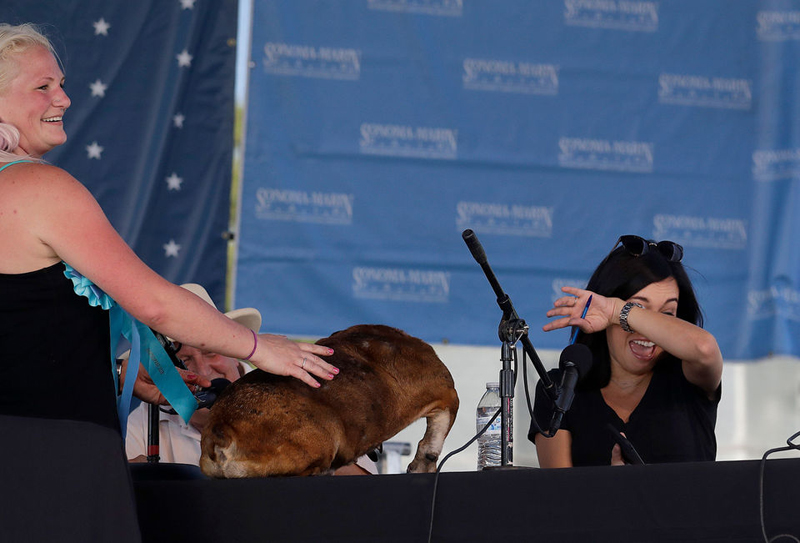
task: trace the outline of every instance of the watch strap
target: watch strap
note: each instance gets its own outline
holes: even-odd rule
[[[628,319],[629,313],[632,307],[636,307],[644,309],[644,305],[634,302],[625,303],[620,312],[619,318],[619,322],[621,327],[625,332],[629,333],[633,332],[628,323]]]

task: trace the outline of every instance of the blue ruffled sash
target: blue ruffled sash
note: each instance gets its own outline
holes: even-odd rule
[[[120,390],[116,368],[116,354],[120,340],[124,337],[131,345],[126,376],[134,376],[138,374],[139,363],[142,364],[159,390],[177,413],[187,424],[197,406],[197,401],[191,393],[162,346],[148,326],[133,318],[107,294],[90,280],[78,272],[68,264],[64,263],[66,268],[64,275],[73,282],[73,290],[80,296],[86,297],[90,305],[109,311],[109,317],[111,341],[111,361],[115,390]],[[126,379],[121,394],[118,398],[118,412],[123,438],[126,436],[127,422],[135,379]]]

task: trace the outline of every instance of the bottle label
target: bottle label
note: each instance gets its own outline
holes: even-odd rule
[[[502,426],[501,416],[497,416],[489,427],[486,431],[486,434],[500,434]],[[482,430],[485,425],[490,421],[491,415],[487,416],[482,416],[477,418],[477,431]]]

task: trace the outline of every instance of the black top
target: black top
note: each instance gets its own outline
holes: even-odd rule
[[[67,419],[94,422],[119,431],[110,354],[110,337],[108,311],[90,306],[87,299],[74,293],[72,282],[64,276],[65,264],[58,263],[49,267],[23,274],[0,274],[0,414],[55,419]]]
[[[606,404],[599,389],[577,391],[571,407],[564,416],[560,428],[570,431],[572,439],[572,458],[574,466],[609,465],[611,461],[611,451],[615,443],[607,426],[608,422],[627,436],[645,463],[711,461],[715,459],[717,446],[714,432],[718,404],[721,394],[721,384],[713,401],[698,387],[688,382],[683,374],[681,361],[668,359],[657,364],[646,392],[626,423]],[[547,430],[552,416],[553,406],[539,383],[536,388],[534,415],[542,429]],[[553,382],[561,383],[560,369],[548,372]],[[532,423],[528,436],[532,442],[537,432]]]

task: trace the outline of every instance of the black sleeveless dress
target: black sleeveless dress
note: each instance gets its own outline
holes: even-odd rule
[[[24,274],[0,274],[0,414],[93,422],[119,431],[114,384],[110,359],[110,342],[108,311],[90,306],[87,299],[74,293],[72,282],[64,276],[65,264],[58,263],[49,267]]]
[[[65,264],[59,263],[37,271],[15,275],[0,274],[0,486],[4,489],[0,517],[4,541],[32,541],[141,543],[134,493],[119,426],[110,356],[109,312],[89,305],[88,300],[74,292],[72,282],[64,276]]]

